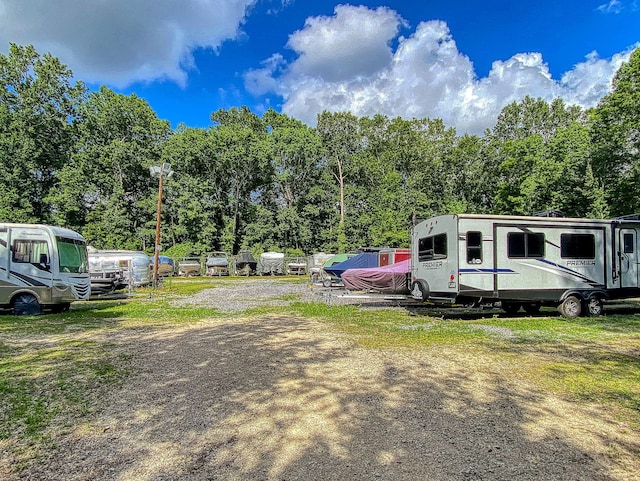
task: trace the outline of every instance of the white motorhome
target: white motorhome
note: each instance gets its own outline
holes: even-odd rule
[[[607,220],[514,216],[460,214],[438,216],[419,223],[412,229],[411,276],[411,293],[413,298],[438,303],[474,303],[500,301],[503,309],[510,314],[518,311],[522,306],[527,313],[537,312],[542,305],[556,306],[564,317],[575,317],[585,314],[595,316],[603,314],[603,300],[636,297],[640,296],[639,263],[640,216],[636,215]]]
[[[72,301],[88,299],[90,292],[90,281],[88,266],[86,243],[81,235],[69,229],[45,225],[0,223],[0,307],[11,309],[15,315],[27,315],[40,314],[44,308],[58,312],[67,311]]]

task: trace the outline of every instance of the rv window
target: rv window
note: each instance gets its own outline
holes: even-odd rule
[[[543,233],[507,233],[508,251],[508,257],[513,258],[539,258],[544,257],[544,252],[545,238]]]
[[[467,232],[466,236],[467,254],[467,263],[474,264],[478,264],[482,262],[482,236],[481,232]]]
[[[19,263],[25,263],[40,264],[41,254],[46,254],[47,258],[50,258],[49,250],[47,242],[43,240],[24,240],[16,239],[13,244],[12,262]]]
[[[623,245],[624,253],[633,253],[634,251],[634,241],[633,243],[634,238],[633,234],[627,233],[623,235]]]
[[[561,234],[561,257],[571,259],[595,259],[595,238],[593,234]]]
[[[418,260],[421,262],[436,259],[442,259],[447,257],[447,234],[439,234],[437,235],[419,239],[418,244]]]

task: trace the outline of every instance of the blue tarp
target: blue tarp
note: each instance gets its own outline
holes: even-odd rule
[[[331,276],[340,277],[347,269],[379,267],[379,256],[377,252],[363,252],[340,263],[332,265],[324,268],[325,272]]]

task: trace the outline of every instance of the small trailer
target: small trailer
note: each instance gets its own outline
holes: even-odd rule
[[[543,306],[555,306],[564,317],[576,317],[582,314],[597,316],[603,314],[603,300],[640,297],[640,256],[639,251],[640,215],[632,215],[609,220],[461,214],[438,216],[419,223],[411,231],[411,295],[414,299],[443,304],[477,304],[497,301],[507,313],[514,314],[522,307],[528,313],[535,313]]]
[[[83,237],[76,232],[65,228],[38,224],[22,224],[0,223],[0,307],[11,309],[15,315],[31,315],[40,314],[45,308],[57,312],[68,310],[72,301],[89,299],[90,291],[90,281],[86,243]]]
[[[89,270],[91,279],[91,295],[108,294],[121,289],[142,287],[151,283],[151,272],[152,266],[150,258],[143,251],[121,250],[98,250],[92,247],[88,247]]]

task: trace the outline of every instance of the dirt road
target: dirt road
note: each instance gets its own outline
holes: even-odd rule
[[[510,376],[509,366],[475,354],[471,348],[464,353],[438,348],[421,352],[364,350],[326,325],[294,317],[268,316],[248,319],[212,319],[196,325],[161,330],[102,333],[99,340],[113,343],[124,353],[132,354],[135,374],[109,396],[98,413],[63,437],[51,456],[24,472],[20,479],[39,480],[306,480],[514,480],[640,480],[640,474],[611,463],[611,449],[633,442],[633,433],[620,433],[618,424],[605,413],[586,412]]]

